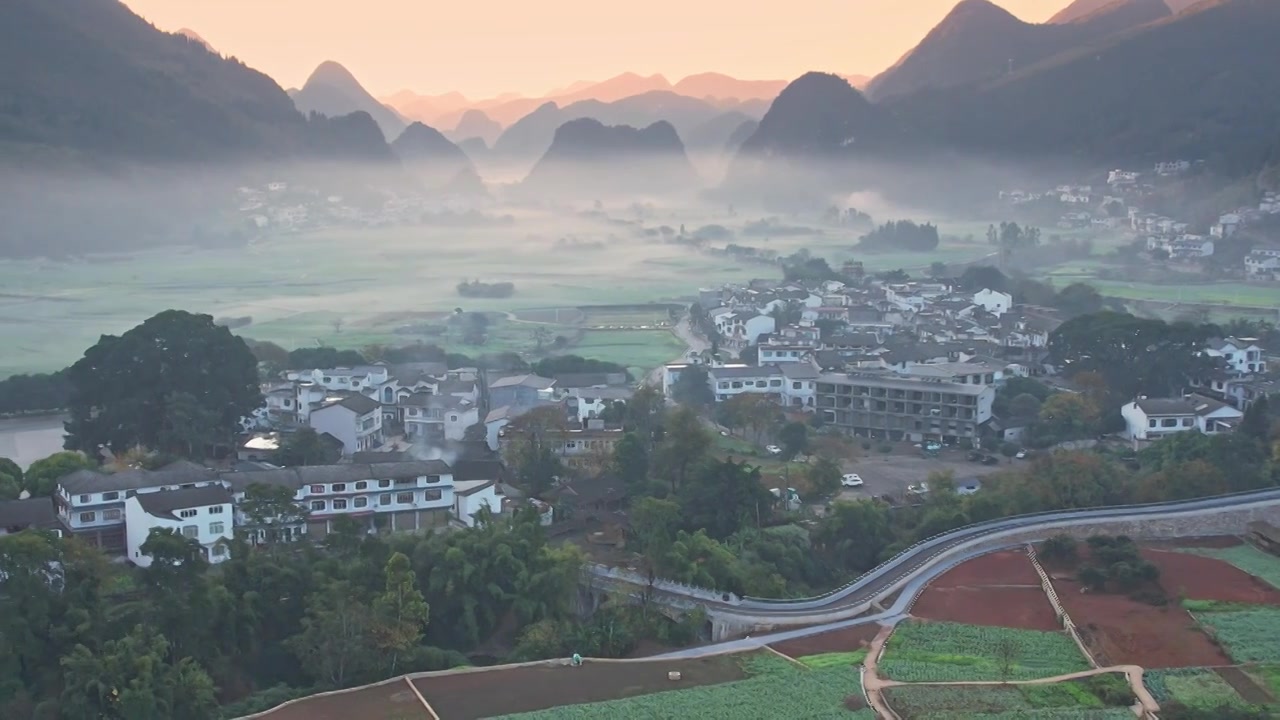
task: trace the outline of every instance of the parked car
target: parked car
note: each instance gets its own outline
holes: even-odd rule
[[[782,449],[778,446],[774,445],[769,445],[765,447],[766,452],[771,455],[779,455],[782,453]]]
[[[854,473],[843,474],[842,481],[842,485],[845,487],[860,487],[864,484],[863,481],[859,475]]]
[[[1020,449],[1015,455],[1015,459],[1025,459],[1029,453],[1024,449]]]
[[[907,494],[922,495],[927,494],[929,490],[927,482],[920,482],[922,483],[909,485],[907,489]]]
[[[956,487],[956,493],[959,495],[971,495],[979,491],[980,487],[979,481],[973,480],[965,482],[965,483]]]
[[[972,451],[967,454],[967,459],[972,462],[981,462],[983,459],[983,453],[976,451]]]

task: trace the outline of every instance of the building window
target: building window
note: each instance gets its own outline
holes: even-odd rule
[[[193,539],[198,537],[198,526],[194,525],[187,525],[182,528],[182,534],[184,537]]]
[[[767,387],[767,381],[763,380],[759,380],[755,382],[755,386],[758,388],[763,388]]]
[[[102,497],[103,501],[113,501],[119,499],[119,492],[105,492]]]
[[[355,490],[360,491],[367,489],[368,483],[365,481],[359,481],[355,483]]]
[[[455,414],[449,416],[449,421],[454,423],[458,422],[458,416]]]
[[[96,513],[92,511],[84,512],[80,514],[79,518],[81,523],[91,523],[96,521]]]
[[[194,509],[187,509],[179,511],[179,517],[184,518],[189,518],[197,516],[198,511]]]
[[[773,380],[771,381],[770,382],[770,386],[776,388],[781,387],[782,383],[781,380]]]
[[[440,482],[440,476],[436,475],[430,475],[426,477],[427,483],[431,484]]]
[[[387,479],[383,479],[378,481],[378,488],[387,488],[391,486],[391,480]]]
[[[210,514],[220,514],[224,512],[224,506],[219,505],[209,507],[208,512]]]
[[[310,492],[313,494],[322,494],[324,491],[324,485],[310,485]]]
[[[430,501],[439,501],[442,497],[442,490],[438,489],[427,489],[425,492],[425,500]]]
[[[333,502],[333,510],[343,510],[347,509],[348,504],[346,499],[335,499]]]
[[[211,551],[212,556],[216,558],[221,558],[226,556],[227,550],[225,546],[221,544],[216,544],[218,545],[214,545]]]
[[[329,383],[332,381],[332,377],[326,376],[321,379],[325,383]]]
[[[91,496],[87,494],[84,494],[79,496],[78,502],[82,504],[86,504],[90,502]]]
[[[1194,421],[1190,418],[1183,418],[1182,421],[1182,427],[1193,427]]]
[[[802,383],[797,381],[792,383],[792,389],[795,390],[801,390],[802,388]]]
[[[219,535],[224,533],[225,529],[225,524],[222,522],[212,522],[209,526],[209,533],[213,535]]]
[[[414,493],[410,492],[400,493],[396,494],[396,502],[400,504],[412,504],[414,501]]]
[[[326,508],[326,502],[322,500],[311,501],[311,511],[324,511]]]
[[[1159,425],[1156,419],[1150,419],[1148,422],[1148,427],[1151,428],[1155,428]]]
[[[367,507],[368,503],[368,498],[364,497],[358,497],[354,499],[354,507],[358,509]]]
[[[392,501],[392,496],[389,494],[381,494],[378,499],[379,505],[384,506],[390,505]]]
[[[1172,418],[1168,418],[1161,421],[1161,426],[1167,428],[1176,427],[1178,422],[1177,419]]]
[[[339,483],[332,486],[332,492],[346,492],[346,485],[343,483]]]
[[[109,522],[114,521],[120,521],[122,518],[122,511],[118,509],[108,509],[103,512],[103,521]]]
[[[721,389],[729,389],[729,382],[725,381],[723,381],[718,383],[718,388]]]

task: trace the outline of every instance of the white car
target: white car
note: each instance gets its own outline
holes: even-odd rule
[[[923,495],[928,493],[929,489],[927,483],[921,482],[923,483],[909,485],[907,489],[907,494]]]
[[[842,485],[845,487],[860,487],[864,484],[862,479],[856,472],[842,475]]]
[[[1027,456],[1027,450],[1019,450],[1015,455],[1015,459],[1025,459]]]
[[[979,491],[980,487],[979,483],[976,481],[970,481],[957,487],[956,492],[957,494],[962,496],[975,494]]]
[[[778,446],[774,445],[769,445],[765,447],[766,452],[772,455],[779,455],[782,453],[782,449]]]

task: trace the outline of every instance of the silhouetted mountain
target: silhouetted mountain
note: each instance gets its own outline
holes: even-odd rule
[[[726,109],[710,102],[665,91],[655,91],[608,103],[591,100],[578,102],[563,108],[551,103],[547,103],[509,127],[493,145],[495,155],[511,159],[533,159],[545,153],[559,127],[569,121],[582,118],[593,118],[606,125],[624,125],[634,127],[645,127],[661,121],[669,122],[681,134],[691,134],[701,125],[725,113]],[[762,101],[752,100],[745,103],[729,105],[751,118],[753,110],[761,107]]]
[[[1181,13],[1205,1],[1203,0],[1165,0],[1165,2],[1174,14]]]
[[[1100,170],[1113,167],[1142,167],[1166,159],[1206,160],[1205,169],[1231,178],[1252,175],[1262,169],[1280,139],[1280,72],[1280,44],[1268,40],[1280,35],[1280,4],[1272,0],[1221,0],[1054,57],[998,80],[897,98],[873,105],[837,77],[810,73],[782,91],[731,167],[725,188],[806,184],[810,191],[823,182],[833,194],[889,181],[895,173],[910,192],[919,194],[922,181],[944,181],[954,190],[978,187],[961,179],[984,160],[1009,165]]]
[[[396,112],[379,102],[367,92],[350,72],[336,62],[326,61],[315,70],[301,89],[292,96],[296,107],[304,113],[314,112],[329,116],[338,116],[360,111],[368,113],[377,123],[387,141],[395,140],[405,128],[405,122]]]
[[[481,138],[468,138],[455,143],[474,163],[478,163],[487,157],[490,151],[488,144]]]
[[[592,118],[580,118],[565,123],[556,130],[551,146],[531,171],[522,185],[523,190],[539,194],[565,194],[579,199],[617,193],[660,194],[676,191],[686,191],[696,183],[696,175],[686,157],[684,147],[674,127],[668,122],[658,122],[641,129],[628,126],[607,126]]]
[[[452,181],[463,170],[474,170],[474,166],[466,153],[437,130],[419,122],[414,122],[392,143],[391,148],[407,170],[429,187],[434,188],[443,186]]]
[[[697,98],[732,99],[744,100],[755,99],[772,100],[788,84],[783,80],[741,80],[719,73],[708,72],[689,76],[676,83],[672,88],[675,93]]]
[[[114,0],[5,0],[0,3],[0,67],[22,70],[0,73],[0,203],[5,230],[0,233],[0,255],[33,254],[62,255],[162,243],[235,241],[224,220],[238,184],[285,179],[289,173],[313,162],[338,159],[382,166],[395,160],[369,116],[308,120],[273,80],[238,61],[216,55],[186,36],[161,32]]]
[[[730,111],[716,116],[695,127],[683,135],[685,147],[688,152],[712,152],[718,154],[724,152],[726,146],[732,136],[741,129],[744,124],[756,122],[753,118],[739,111]]]
[[[198,43],[211,53],[217,54],[217,51],[203,38],[193,30],[186,28],[181,28],[174,33],[185,37],[193,41]]]
[[[962,0],[920,43],[893,66],[874,79],[867,87],[868,95],[876,100],[905,96],[921,90],[954,87],[998,78],[1023,69],[1069,49],[1097,41],[1120,32],[1167,17],[1172,13],[1162,0],[1121,0],[1067,23],[1037,25],[1024,22],[988,0]]]
[[[465,112],[453,130],[449,133],[449,137],[459,141],[470,138],[482,138],[486,144],[492,143],[501,135],[503,128],[500,124],[490,119],[484,111],[476,109],[472,109]]]
[[[736,154],[741,147],[756,131],[759,127],[759,121],[755,120],[747,120],[735,129],[726,141],[723,148],[723,152],[730,155]]]
[[[604,81],[593,84],[553,97],[560,105],[568,105],[578,101],[591,100],[607,103],[655,91],[671,91],[672,85],[663,75],[642,76],[635,73],[627,72]]]

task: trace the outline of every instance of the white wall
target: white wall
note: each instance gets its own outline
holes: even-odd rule
[[[481,490],[466,495],[454,494],[454,511],[457,518],[469,527],[474,527],[475,523],[474,514],[484,507],[488,507],[490,511],[495,517],[501,514],[501,499],[497,492],[497,486],[495,484]]]
[[[148,567],[152,561],[150,557],[141,553],[141,547],[147,540],[152,529],[169,529],[181,534],[184,527],[195,525],[198,530],[195,540],[208,549],[217,541],[230,541],[234,533],[234,519],[232,506],[228,504],[190,508],[197,513],[192,517],[179,519],[157,517],[145,512],[136,496],[128,499],[125,505],[127,558],[140,567]],[[229,559],[229,553],[218,557],[209,553],[207,559],[213,564]],[[216,523],[222,523],[222,533],[211,532],[210,527]]]

